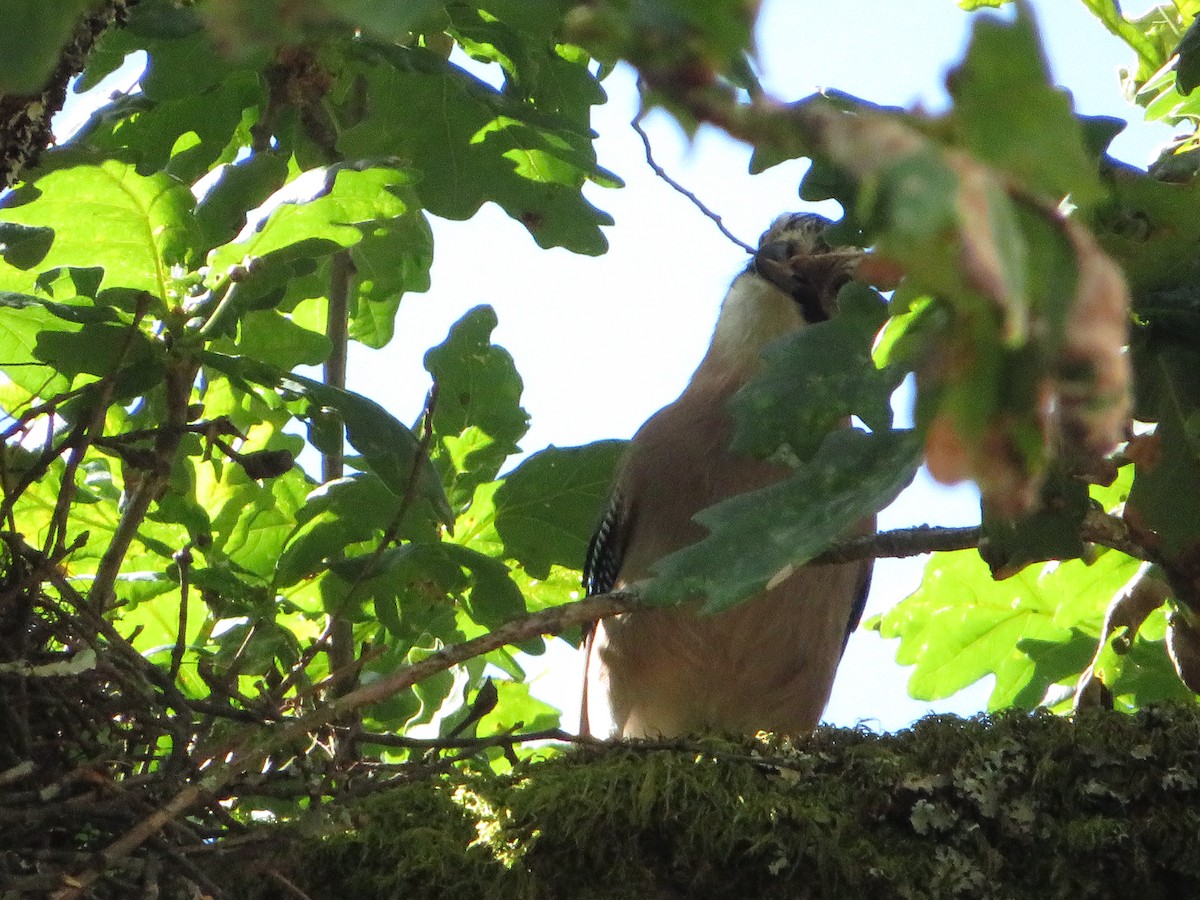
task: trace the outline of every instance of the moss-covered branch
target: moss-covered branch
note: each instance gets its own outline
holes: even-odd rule
[[[339,834],[299,840],[282,856],[240,852],[254,876],[237,890],[241,896],[265,897],[278,886],[262,872],[281,872],[310,897],[687,897],[720,898],[1180,897],[1200,894],[1200,718],[1195,708],[1151,710],[1132,717],[1111,713],[1088,714],[1075,722],[1046,715],[1009,714],[993,719],[929,718],[900,734],[880,736],[861,730],[825,729],[800,744],[707,741],[581,749],[501,775],[457,773],[379,794],[337,815]]]

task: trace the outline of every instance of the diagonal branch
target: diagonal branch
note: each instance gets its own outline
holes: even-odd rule
[[[51,130],[51,118],[64,106],[69,82],[83,70],[88,57],[99,38],[110,26],[124,18],[127,7],[134,5],[137,0],[109,0],[96,10],[83,17],[71,38],[60,54],[58,64],[39,93],[27,95],[0,95],[0,187],[11,187],[19,180],[24,170],[36,163],[40,155],[55,140]],[[5,27],[13,27],[11,20]]]

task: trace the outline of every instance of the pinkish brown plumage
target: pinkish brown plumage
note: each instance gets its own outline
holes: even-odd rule
[[[704,730],[752,733],[760,729],[798,735],[812,730],[824,709],[848,631],[857,625],[870,576],[870,561],[835,566],[803,567],[769,590],[724,613],[700,617],[693,606],[641,610],[601,622],[588,640],[588,685],[585,691],[584,729],[607,713],[618,736],[668,736]],[[635,435],[618,470],[609,509],[590,546],[584,579],[590,594],[625,587],[649,577],[655,561],[704,537],[704,529],[692,520],[697,512],[727,497],[764,487],[787,476],[790,470],[776,463],[732,454],[728,448],[732,426],[727,408],[729,399],[758,369],[762,347],[778,337],[827,316],[857,256],[828,247],[821,235],[829,222],[818,215],[782,215],[763,236],[754,259],[728,290],[709,350],[680,398],[651,417]],[[863,521],[860,531],[874,530],[874,521]]]

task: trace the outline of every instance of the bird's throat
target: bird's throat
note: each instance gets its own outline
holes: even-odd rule
[[[758,275],[748,272],[738,277],[731,286],[723,302],[709,350],[696,372],[692,382],[730,382],[735,388],[754,374],[761,364],[761,351],[770,342],[805,325],[796,303],[786,294]]]

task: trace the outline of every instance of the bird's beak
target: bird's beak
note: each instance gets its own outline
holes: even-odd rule
[[[835,312],[838,290],[850,280],[865,251],[855,248],[823,248],[815,253],[799,251],[794,240],[783,240],[765,242],[756,253],[751,266],[753,271],[799,303],[809,321],[824,320]]]
[[[793,243],[787,240],[767,242],[754,254],[752,265],[753,271],[789,295],[794,295],[804,287],[804,282],[792,265],[794,254]]]

